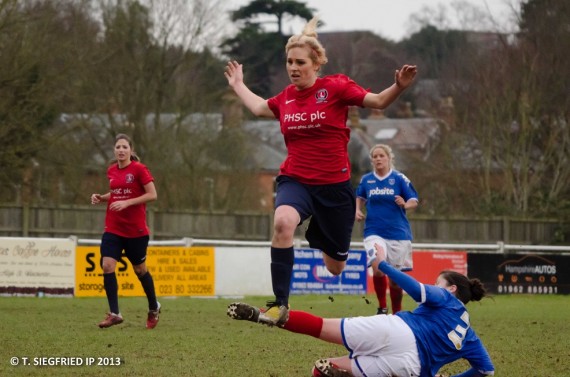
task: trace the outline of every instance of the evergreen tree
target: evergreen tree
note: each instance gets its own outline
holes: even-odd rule
[[[222,44],[222,48],[225,54],[243,64],[248,68],[244,71],[246,81],[252,91],[263,97],[268,97],[276,93],[270,93],[272,72],[274,67],[283,65],[284,57],[284,46],[287,40],[287,36],[283,34],[283,24],[285,16],[299,17],[309,21],[313,16],[313,11],[301,2],[290,0],[255,0],[231,13],[231,17],[233,22],[242,21],[243,26],[235,37],[225,40]],[[257,18],[261,15],[273,16],[277,31],[273,32],[268,32],[263,29],[262,24]]]

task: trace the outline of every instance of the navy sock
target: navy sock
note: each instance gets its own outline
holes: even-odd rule
[[[149,271],[148,271],[142,276],[138,277],[141,283],[146,295],[148,300],[149,310],[156,310],[158,307],[153,279]]]
[[[271,270],[273,291],[276,297],[276,301],[283,305],[287,306],[289,296],[294,260],[294,248],[293,246],[286,248],[281,248],[271,247]]]
[[[119,315],[118,294],[118,284],[115,272],[103,274],[104,286],[109,305],[110,311],[111,312]]]

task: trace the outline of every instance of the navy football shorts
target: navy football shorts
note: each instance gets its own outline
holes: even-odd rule
[[[343,261],[347,259],[355,219],[356,201],[354,190],[349,181],[334,184],[322,185],[311,185],[303,184],[290,177],[284,176],[277,176],[277,184],[275,204],[275,208],[284,205],[289,205],[296,209],[300,216],[302,223],[310,217],[310,222],[305,235],[310,247],[320,250],[336,260]]]
[[[102,237],[100,249],[102,257],[109,257],[119,261],[121,258],[123,250],[125,251],[125,254],[133,266],[135,266],[145,262],[147,254],[147,249],[149,241],[149,235],[133,238],[124,237],[111,233],[105,232]]]

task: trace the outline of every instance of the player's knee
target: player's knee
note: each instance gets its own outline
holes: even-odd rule
[[[103,273],[105,273],[106,274],[115,272],[116,264],[116,262],[108,261],[110,262],[105,261],[102,263],[102,267]]]
[[[136,266],[133,266],[135,273],[139,278],[145,275],[147,272],[148,271],[145,264],[144,263]]]
[[[374,277],[378,277],[380,278],[386,275],[383,272],[377,268],[377,264],[376,263],[376,268],[373,268],[373,275]]]
[[[115,272],[115,268],[117,267],[117,261],[111,258],[104,258],[101,262],[101,270],[102,268],[104,274],[109,274]]]
[[[327,269],[332,275],[337,276],[341,274],[344,268],[344,266],[334,264],[332,265],[327,266]]]
[[[281,237],[293,236],[295,229],[297,225],[293,219],[286,217],[276,217],[274,221],[274,233]]]

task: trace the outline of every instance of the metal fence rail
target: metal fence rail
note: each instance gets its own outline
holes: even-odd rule
[[[447,250],[451,251],[464,250],[474,253],[478,252],[504,254],[514,253],[519,254],[525,254],[530,253],[535,254],[550,253],[555,252],[561,255],[570,255],[570,246],[529,245],[511,244],[506,244],[503,242],[498,242],[494,244],[475,244],[453,243],[413,243],[414,250]],[[270,248],[271,241],[253,241],[231,240],[203,239],[195,239],[186,237],[175,240],[151,240],[149,245],[156,246],[223,246],[246,247],[257,247],[261,246]],[[100,244],[100,239],[77,239],[78,245],[96,245]],[[303,239],[296,238],[293,245],[297,248],[309,248],[308,242]],[[351,242],[351,249],[364,249],[363,242]]]
[[[498,218],[432,217],[421,215],[411,215],[410,220],[415,243],[435,243],[488,244],[498,243],[528,245],[551,245],[570,244],[570,222],[552,219],[524,219],[504,217]],[[219,213],[182,211],[159,211],[151,208],[148,212],[148,222],[151,229],[151,238],[155,240],[170,240],[190,236],[196,239],[206,239],[256,241],[267,241],[271,239],[272,229],[272,214],[262,213]],[[34,206],[0,205],[0,236],[15,237],[66,237],[71,233],[80,238],[98,238],[102,234],[105,218],[105,209],[100,207],[84,206]],[[362,239],[363,223],[358,221],[354,226],[352,240],[357,241]],[[296,236],[302,239],[305,226],[298,228]]]

